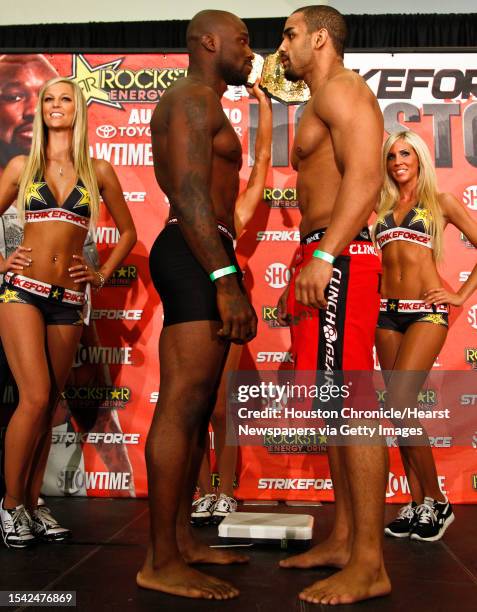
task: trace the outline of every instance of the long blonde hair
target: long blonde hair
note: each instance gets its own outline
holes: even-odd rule
[[[40,91],[33,124],[32,146],[19,185],[17,200],[17,212],[20,219],[24,223],[25,213],[25,195],[30,184],[45,174],[46,166],[46,148],[48,140],[48,129],[43,122],[43,101],[48,88],[58,83],[68,83],[73,89],[73,97],[75,105],[75,113],[73,121],[73,133],[71,151],[75,172],[82,181],[90,196],[90,225],[95,226],[99,213],[99,203],[100,197],[97,180],[89,152],[88,139],[87,106],[81,88],[75,82],[63,77],[55,77],[45,83]]]
[[[418,158],[419,166],[419,171],[417,185],[417,195],[418,203],[430,213],[430,234],[432,238],[434,259],[438,260],[442,258],[443,252],[443,240],[444,220],[442,211],[438,199],[437,180],[435,170],[428,147],[420,136],[409,130],[391,133],[383,145],[382,156],[382,167],[384,178],[377,215],[373,233],[375,238],[376,227],[379,221],[383,220],[389,212],[393,210],[400,197],[399,188],[390,176],[387,170],[387,160],[389,152],[396,141],[403,140],[413,148]]]

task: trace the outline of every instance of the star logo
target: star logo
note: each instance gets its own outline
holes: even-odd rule
[[[124,58],[122,58],[93,67],[89,63],[83,55],[80,54],[73,56],[73,73],[70,78],[80,86],[85,97],[87,106],[95,102],[116,108],[122,108],[122,104],[115,102],[109,101],[109,93],[101,88],[101,71],[108,69],[115,70],[120,66]]]
[[[76,186],[75,188],[79,193],[81,197],[80,198],[77,203],[73,206],[73,210],[80,207],[85,206],[89,207],[91,202],[89,193],[85,187]]]
[[[51,293],[51,297],[54,299],[59,299],[60,297],[60,293],[59,289],[55,288]]]
[[[430,223],[430,214],[428,210],[421,207],[413,208],[414,216],[408,225],[412,225],[419,222],[422,222],[426,230],[429,231]]]
[[[447,323],[442,314],[428,314],[419,319],[419,321],[424,322],[429,322],[438,325],[442,325],[447,326]]]
[[[126,275],[127,271],[126,267],[122,266],[122,267],[118,269],[118,273],[117,274],[118,278],[122,278],[120,277],[126,278]]]
[[[0,296],[0,302],[6,303],[11,302],[24,302],[18,297],[18,292],[14,290],[6,289]]]
[[[391,310],[395,311],[397,306],[395,302],[390,302],[389,305],[389,310]]]
[[[325,435],[320,435],[319,438],[319,444],[322,445],[326,445],[327,443],[327,436]]]
[[[84,319],[82,311],[78,310],[77,313],[77,314],[79,318],[74,324],[74,325],[79,326],[84,324]]]
[[[25,194],[26,206],[28,208],[30,208],[32,198],[33,199],[42,203],[47,207],[47,203],[44,198],[40,191],[40,189],[46,185],[46,182],[32,182],[28,187]]]
[[[121,393],[120,390],[116,389],[117,390],[111,390],[110,395],[111,393],[111,399],[115,400],[119,400],[121,399],[120,396]]]

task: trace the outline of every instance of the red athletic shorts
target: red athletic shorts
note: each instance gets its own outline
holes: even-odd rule
[[[328,306],[326,310],[307,307],[295,300],[295,280],[301,269],[311,260],[313,251],[319,247],[319,242],[324,235],[325,229],[317,230],[304,237],[296,255],[294,275],[291,280],[288,301],[288,312],[291,316],[290,325],[292,340],[292,350],[296,370],[374,370],[373,351],[374,338],[380,306],[379,286],[381,269],[380,262],[370,238],[368,229],[364,228],[336,259],[333,265],[333,274],[326,292]]]

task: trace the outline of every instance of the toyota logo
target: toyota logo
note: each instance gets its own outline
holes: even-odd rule
[[[96,129],[96,134],[100,137],[106,139],[110,139],[117,135],[117,128],[113,126],[109,125],[101,125],[103,126],[98,126]]]

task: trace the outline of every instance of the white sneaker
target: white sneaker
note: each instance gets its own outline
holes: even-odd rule
[[[32,512],[31,520],[32,518],[31,528],[36,537],[50,540],[61,541],[71,537],[71,531],[68,529],[60,526],[56,519],[52,515],[50,509],[43,503]]]
[[[8,548],[26,548],[37,541],[31,529],[31,517],[23,504],[11,509],[5,509],[3,506],[3,498],[0,504],[0,529],[3,540],[5,544]]]
[[[199,498],[193,502],[190,523],[196,526],[208,524],[212,515],[217,499],[216,494],[207,494],[204,496]]]
[[[237,509],[237,501],[232,497],[230,497],[224,494],[220,494],[219,498],[215,505],[212,515],[211,522],[212,524],[217,525],[229,514],[235,512]]]

